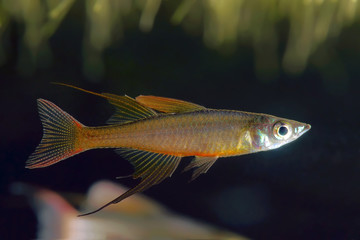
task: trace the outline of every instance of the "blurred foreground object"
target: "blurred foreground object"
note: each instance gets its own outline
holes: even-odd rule
[[[98,214],[84,217],[77,217],[78,213],[68,202],[59,195],[49,190],[36,188],[23,184],[19,183],[13,185],[13,192],[19,194],[24,194],[28,196],[36,213],[38,220],[38,239],[72,239],[76,240],[87,239],[131,239],[135,240],[152,239],[221,239],[242,240],[247,238],[203,224],[187,218],[175,215],[157,203],[139,194],[123,201],[122,204],[111,206]],[[91,208],[95,208],[107,201],[107,199],[123,193],[128,189],[108,181],[101,181],[94,184],[90,189],[85,202],[86,209]]]
[[[355,22],[359,17],[360,8],[358,0],[222,0],[187,0],[179,1],[145,0],[82,0],[83,4],[76,5],[84,8],[86,13],[86,26],[83,50],[84,71],[88,77],[101,76],[104,71],[102,52],[116,40],[122,37],[126,27],[138,25],[142,31],[147,32],[153,28],[156,16],[160,10],[171,17],[170,21],[174,24],[182,24],[187,31],[195,34],[202,33],[206,46],[230,53],[235,50],[239,40],[249,42],[253,45],[257,72],[261,74],[266,78],[277,73],[279,66],[277,59],[282,58],[282,65],[287,72],[298,73],[303,71],[311,54],[316,50],[318,46],[327,40],[336,38],[343,28]],[[72,0],[0,0],[0,64],[6,62],[6,56],[3,43],[6,29],[10,22],[14,20],[24,26],[23,43],[25,47],[20,48],[19,65],[21,69],[30,68],[29,63],[36,64],[48,64],[51,53],[48,42],[76,1]],[[280,32],[288,32],[286,45],[283,56],[278,56]],[[278,29],[285,26],[287,22],[289,30]],[[75,14],[84,10],[76,8]]]

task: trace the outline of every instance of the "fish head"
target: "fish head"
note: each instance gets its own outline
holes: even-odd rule
[[[260,122],[253,127],[252,132],[252,140],[253,146],[256,150],[254,151],[262,151],[274,149],[278,148],[286,144],[295,140],[301,136],[309,130],[310,130],[311,126],[310,124],[302,123],[297,121],[280,118],[272,116],[262,116]]]

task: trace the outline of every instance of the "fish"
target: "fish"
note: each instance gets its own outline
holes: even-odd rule
[[[135,98],[108,93],[97,93],[63,83],[55,83],[105,98],[109,103],[115,107],[115,112],[107,122],[107,125],[94,127],[86,126],[51,102],[41,98],[37,100],[38,109],[43,128],[43,136],[41,142],[30,156],[26,162],[26,168],[32,169],[46,167],[88,150],[100,148],[114,148],[118,154],[129,161],[134,167],[133,179],[142,178],[138,184],[118,197],[95,210],[78,216],[84,216],[95,213],[110,205],[115,204],[136,193],[141,192],[161,182],[168,177],[171,177],[183,157],[194,156],[190,163],[185,167],[184,171],[193,170],[191,180],[195,179],[209,170],[218,158],[235,156],[276,149],[299,138],[311,128],[309,124],[261,113],[253,113],[244,111],[211,109],[191,102],[171,98],[148,95],[140,95]]]

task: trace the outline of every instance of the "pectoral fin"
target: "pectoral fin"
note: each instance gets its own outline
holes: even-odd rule
[[[208,157],[196,156],[191,162],[184,170],[185,171],[187,171],[193,168],[197,168],[193,171],[192,177],[190,181],[192,181],[202,174],[207,172],[209,169],[215,162],[218,158],[217,156],[213,157]]]
[[[169,98],[153,96],[147,96],[141,95],[137,97],[136,96],[136,101],[143,105],[156,110],[160,112],[171,113],[189,112],[201,110],[206,109],[205,107],[189,102],[186,101]]]
[[[104,208],[112,204],[115,204],[130,196],[134,194],[145,190],[154,185],[159,183],[169,176],[171,176],[177,167],[182,157],[150,152],[131,149],[118,149],[117,152],[122,156],[130,161],[133,165],[135,169],[133,176],[133,178],[137,178],[141,177],[142,179],[140,183],[115,199],[96,210],[79,216],[83,216],[92,214],[99,211]]]

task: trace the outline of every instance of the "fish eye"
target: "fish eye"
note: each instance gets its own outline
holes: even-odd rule
[[[274,124],[273,131],[275,137],[280,140],[285,140],[289,138],[291,134],[291,129],[289,125],[285,122],[278,122]]]
[[[282,136],[285,136],[288,132],[288,128],[284,126],[281,126],[278,130],[278,134]]]

